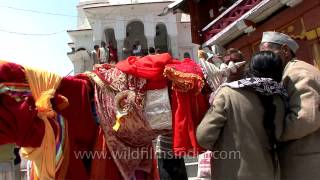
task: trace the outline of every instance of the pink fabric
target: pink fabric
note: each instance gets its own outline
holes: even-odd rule
[[[106,145],[106,142],[103,130],[99,128],[95,147],[94,152],[98,152],[103,154],[105,156],[102,158],[94,158],[91,163],[92,164],[91,169],[91,174],[90,179],[97,180],[103,179],[108,180],[122,180],[124,179],[121,174],[111,155],[111,154]],[[153,161],[153,168],[151,173],[147,173],[143,171],[139,170],[135,171],[135,178],[138,180],[160,180],[157,167],[157,163],[155,157],[152,157]]]
[[[100,67],[96,71],[102,79],[107,87],[106,88],[102,87],[97,84],[95,86],[95,93],[97,112],[99,116],[101,126],[105,134],[105,138],[108,149],[123,178],[128,179],[135,177],[138,171],[142,171],[147,174],[151,175],[153,171],[153,153],[151,140],[146,144],[138,147],[131,143],[127,145],[129,138],[139,143],[144,138],[150,138],[150,135],[146,134],[142,130],[139,134],[136,130],[136,134],[131,134],[131,138],[126,134],[130,133],[129,129],[121,129],[127,127],[124,123],[116,133],[112,128],[115,123],[115,96],[118,92],[122,92],[129,89],[137,94],[136,95],[135,102],[137,109],[132,111],[123,122],[136,121],[139,119],[139,115],[135,112],[141,111],[142,105],[144,98],[144,89],[146,82],[144,79],[134,78],[133,76],[124,74],[116,68],[107,69]]]

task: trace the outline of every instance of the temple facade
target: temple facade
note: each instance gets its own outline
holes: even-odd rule
[[[117,49],[119,60],[123,59],[130,55],[134,43],[138,41],[141,45],[143,54],[146,54],[149,47],[159,48],[163,52],[169,52],[176,58],[182,59],[184,54],[187,53],[192,57],[196,56],[197,45],[191,43],[191,35],[190,16],[181,13],[173,14],[167,14],[164,16],[159,16],[162,12],[164,8],[174,1],[170,0],[80,0],[77,7],[78,11],[78,22],[77,29],[67,31],[73,42],[68,45],[74,50],[67,54],[75,66],[75,74],[92,68],[92,62],[89,57],[87,52],[93,50],[93,45],[99,45],[103,41],[107,43],[112,42],[113,46]]]

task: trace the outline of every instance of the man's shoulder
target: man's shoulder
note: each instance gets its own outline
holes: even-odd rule
[[[252,91],[248,91],[247,89],[241,88],[233,88],[229,86],[225,86],[221,87],[221,88],[217,94],[221,95],[219,96],[224,96],[225,99],[237,99],[241,96],[238,95],[242,94],[242,96],[250,96],[255,93],[252,93]]]
[[[286,66],[284,71],[284,75],[296,74],[299,75],[307,75],[315,76],[313,75],[320,76],[320,71],[314,66],[304,61],[298,60],[291,60]]]
[[[304,61],[295,59],[296,60],[292,60],[288,63],[287,67],[288,65],[288,69],[303,69],[308,70],[319,71],[316,67],[311,64],[308,63]]]
[[[291,60],[287,65],[283,73],[283,78],[282,78],[285,84],[289,82],[286,81],[297,82],[303,79],[303,81],[308,79],[318,81],[316,82],[320,82],[320,71],[314,66],[306,62],[299,60]]]

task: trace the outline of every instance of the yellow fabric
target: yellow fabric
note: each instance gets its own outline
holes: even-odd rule
[[[127,114],[123,114],[119,112],[117,112],[116,117],[116,122],[114,126],[113,125],[113,130],[116,131],[118,131],[121,125],[121,118],[125,115]]]
[[[8,63],[6,61],[0,60],[0,64]]]
[[[24,66],[27,79],[31,89],[33,97],[35,100],[38,111],[38,117],[44,121],[45,125],[45,133],[42,142],[41,146],[37,148],[21,148],[21,155],[25,158],[32,161],[35,168],[35,172],[37,177],[42,180],[43,179],[48,180],[55,179],[55,174],[56,170],[55,165],[55,158],[56,152],[54,131],[53,130],[48,119],[54,117],[56,114],[51,105],[50,100],[54,96],[55,92],[59,85],[62,78],[56,74],[35,69]]]

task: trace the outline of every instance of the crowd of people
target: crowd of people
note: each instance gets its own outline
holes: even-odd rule
[[[118,59],[117,48],[115,48],[111,40],[108,45],[107,47],[106,44],[103,40],[100,45],[94,45],[93,49],[90,53],[91,61],[92,59],[93,64],[102,64],[106,63],[111,64],[115,64],[119,61]],[[134,44],[130,53],[128,53],[132,56],[143,56],[144,54],[142,51],[142,47],[138,40],[134,42]],[[150,55],[160,54],[160,50],[159,48],[149,47],[148,52],[149,56]]]
[[[72,114],[70,110],[56,110],[66,118],[59,127],[66,124],[70,129],[64,137],[56,140],[68,140],[71,145],[67,148],[58,146],[65,153],[63,157],[68,157],[68,149],[75,150],[82,149],[97,150],[108,153],[107,159],[86,159],[83,165],[70,155],[70,165],[68,172],[63,172],[60,167],[65,165],[62,157],[56,156],[61,164],[56,172],[56,177],[79,177],[71,165],[78,164],[83,170],[82,175],[95,179],[103,178],[110,179],[160,179],[165,180],[188,179],[184,156],[196,156],[208,150],[211,151],[211,171],[205,178],[217,179],[270,180],[282,179],[287,180],[320,179],[320,70],[296,57],[299,47],[298,43],[289,36],[278,32],[264,32],[258,51],[247,61],[241,51],[231,48],[224,52],[218,53],[213,49],[209,52],[202,49],[198,51],[198,65],[187,53],[182,61],[176,60],[167,53],[160,53],[158,49],[150,47],[147,56],[141,56],[141,45],[137,42],[133,48],[132,55],[128,59],[118,62],[117,51],[110,41],[107,47],[105,42],[95,46],[91,54],[95,70],[82,74],[73,79],[57,78],[55,88],[59,94],[51,97],[50,102],[54,104],[51,108],[59,108],[69,100],[69,105],[75,110],[80,103],[82,110],[77,114]],[[10,97],[17,98],[19,94],[8,90],[11,81],[24,82],[24,73],[35,73],[12,64],[16,69],[9,70],[0,66],[0,84],[0,99],[3,107],[0,108],[0,138],[0,152],[6,143],[10,142],[10,150],[14,148],[14,143],[22,147],[26,145],[36,147],[43,141],[38,137],[48,138],[42,129],[54,121],[42,126],[41,120],[46,120],[43,114],[36,116],[39,106],[29,104],[35,102],[27,98],[21,98],[15,102]],[[156,157],[136,159],[117,159],[113,153],[119,151],[140,151],[141,146],[151,152],[156,151]],[[16,126],[8,120],[15,119],[17,126],[33,140],[26,141],[19,136],[11,138],[12,131],[6,130]],[[239,156],[220,158],[214,155],[220,152],[239,152]],[[26,121],[30,122],[29,128],[36,129],[37,138],[24,130],[20,124],[26,124]],[[22,118],[19,113],[9,114],[16,108],[28,116]],[[51,171],[44,175],[37,171],[35,174],[40,177],[52,177]],[[82,90],[70,89],[71,85],[76,85]],[[80,133],[73,126],[87,130]],[[30,89],[22,95],[30,95]],[[154,147],[150,142],[155,139]],[[3,159],[0,153],[0,164]],[[55,128],[53,135],[59,130]],[[11,72],[15,76],[8,76]],[[149,124],[143,120],[149,120]]]
[[[93,62],[93,64],[101,64],[105,63],[112,64],[116,64],[118,61],[117,49],[114,46],[111,40],[108,45],[107,47],[106,44],[103,40],[101,43],[101,46],[97,45],[94,45],[94,50],[91,51],[90,56]]]
[[[295,55],[300,46],[290,37],[282,33],[274,32],[264,32],[260,46],[260,51],[253,55],[242,75],[223,85],[216,92],[212,106],[197,128],[197,140],[202,147],[214,151],[239,151],[241,156],[237,159],[212,159],[212,179],[306,179],[319,179],[320,148],[319,144],[320,126],[320,95],[320,71],[313,66],[303,61],[297,59]]]

